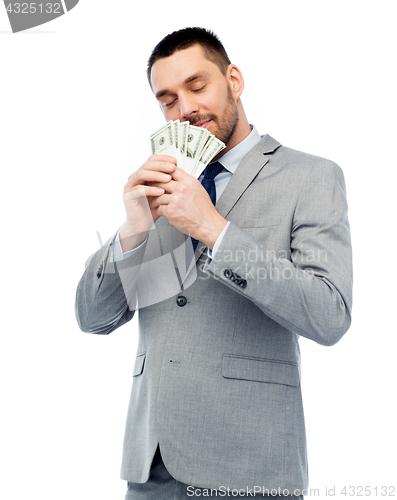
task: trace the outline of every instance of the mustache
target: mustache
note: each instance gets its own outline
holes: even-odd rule
[[[198,116],[193,117],[188,120],[190,124],[194,126],[197,123],[203,122],[211,120],[216,121],[216,116],[214,115],[206,115],[208,116],[196,115]]]

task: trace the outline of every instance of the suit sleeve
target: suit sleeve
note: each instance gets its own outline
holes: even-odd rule
[[[75,305],[75,313],[78,324],[81,330],[88,333],[101,334],[108,334],[132,319],[136,308],[136,284],[142,260],[145,252],[146,244],[141,245],[133,254],[117,264],[120,269],[128,268],[128,282],[122,282],[116,265],[112,260],[113,244],[116,237],[113,237],[99,250],[90,258],[85,271],[77,287]]]
[[[215,259],[207,261],[204,270],[253,302],[268,316],[289,330],[323,345],[332,345],[339,341],[350,326],[352,301],[352,256],[344,177],[340,168],[332,162],[312,167],[303,183],[295,206],[290,233],[290,258],[279,258],[274,249],[263,247],[266,242],[260,241],[231,222],[221,242]]]

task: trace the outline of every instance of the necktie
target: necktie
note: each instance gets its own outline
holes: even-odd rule
[[[204,173],[204,177],[202,180],[202,186],[205,188],[209,195],[213,204],[216,205],[216,198],[215,177],[220,173],[223,168],[223,166],[220,162],[216,161],[216,162],[211,163],[205,168]],[[195,252],[199,240],[192,238],[193,248]]]

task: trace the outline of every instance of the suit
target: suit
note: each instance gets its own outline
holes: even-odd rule
[[[163,217],[157,221],[146,242],[131,256],[120,262],[111,262],[112,237],[92,258],[78,286],[76,300],[76,317],[82,330],[91,333],[108,334],[131,319],[139,308],[139,343],[133,371],[133,382],[127,419],[121,476],[131,482],[147,482],[153,456],[159,442],[164,463],[172,476],[183,483],[205,488],[229,487],[234,490],[262,485],[265,489],[302,490],[308,487],[306,441],[300,379],[299,335],[323,345],[334,345],[350,327],[352,300],[352,269],[350,236],[343,172],[334,162],[287,148],[267,135],[245,155],[216,205],[218,212],[230,222],[214,258],[210,259],[200,242],[192,261],[188,256],[191,240],[176,229]]]

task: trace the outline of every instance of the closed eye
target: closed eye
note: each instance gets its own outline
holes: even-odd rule
[[[206,86],[206,83],[205,85],[197,89],[192,89],[192,92],[199,92],[203,90]]]
[[[176,99],[173,100],[173,101],[166,103],[165,101],[163,104],[164,107],[167,108],[171,107],[176,101]]]

